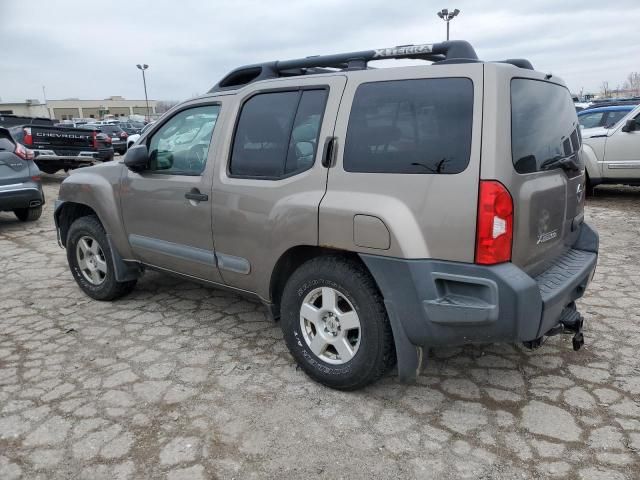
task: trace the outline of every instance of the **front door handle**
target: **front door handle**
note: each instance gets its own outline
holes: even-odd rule
[[[204,201],[208,201],[208,197],[209,198],[207,194],[200,193],[200,191],[196,188],[192,188],[191,191],[185,194],[185,198],[189,200],[198,201],[196,202]]]

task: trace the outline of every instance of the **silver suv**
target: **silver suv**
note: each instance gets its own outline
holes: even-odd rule
[[[419,373],[425,347],[484,342],[522,342],[537,347],[545,336],[571,331],[575,350],[582,345],[582,318],[574,305],[595,273],[599,237],[583,220],[585,170],[582,162],[580,130],[570,94],[561,79],[535,71],[528,61],[481,62],[468,42],[455,41],[429,45],[406,46],[253,65],[233,70],[205,95],[178,105],[141,136],[122,161],[81,169],[62,182],[55,213],[60,245],[66,248],[70,268],[81,289],[94,299],[111,300],[129,292],[146,268],[158,269],[260,299],[280,322],[291,354],[312,378],[335,389],[356,389],[376,380],[397,362],[399,378],[410,381]],[[392,58],[431,60],[432,65],[371,69],[368,62]]]

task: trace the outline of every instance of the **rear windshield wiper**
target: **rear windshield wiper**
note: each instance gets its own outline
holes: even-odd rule
[[[565,156],[557,155],[542,162],[540,166],[540,170],[549,170],[557,168],[561,168],[568,171],[574,171],[580,169],[580,165],[577,160],[577,156],[578,155],[574,154],[570,156]]]

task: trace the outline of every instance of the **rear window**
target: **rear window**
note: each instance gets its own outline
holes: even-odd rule
[[[112,125],[99,125],[98,127],[102,132],[106,133],[110,133],[110,134],[119,132],[122,130],[121,127]]]
[[[344,170],[352,172],[418,174],[458,174],[467,168],[470,158],[473,111],[473,82],[466,78],[439,78],[365,83],[358,87],[355,95],[349,120],[344,153]]]
[[[566,88],[549,82],[529,79],[512,79],[511,84],[511,110],[512,160],[517,173],[530,173],[543,170],[555,160],[576,155],[581,145],[580,131],[577,117],[570,94]]]

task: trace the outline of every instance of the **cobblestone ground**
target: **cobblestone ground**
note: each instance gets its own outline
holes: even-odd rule
[[[9,213],[0,216],[0,479],[116,479],[137,478],[200,479],[300,478],[353,479],[387,478],[482,479],[565,478],[615,480],[640,478],[640,212],[640,189],[610,187],[588,202],[588,218],[600,230],[602,247],[597,276],[581,306],[588,323],[585,349],[574,354],[568,337],[552,337],[543,348],[530,352],[518,346],[486,346],[432,351],[418,385],[400,385],[393,373],[374,386],[355,393],[341,393],[318,386],[297,369],[286,350],[278,326],[266,320],[264,308],[233,295],[154,273],[146,274],[133,294],[115,303],[94,302],[82,294],[67,269],[65,253],[56,244],[51,210],[61,177],[45,178],[48,205],[42,218],[34,224],[19,224]]]

